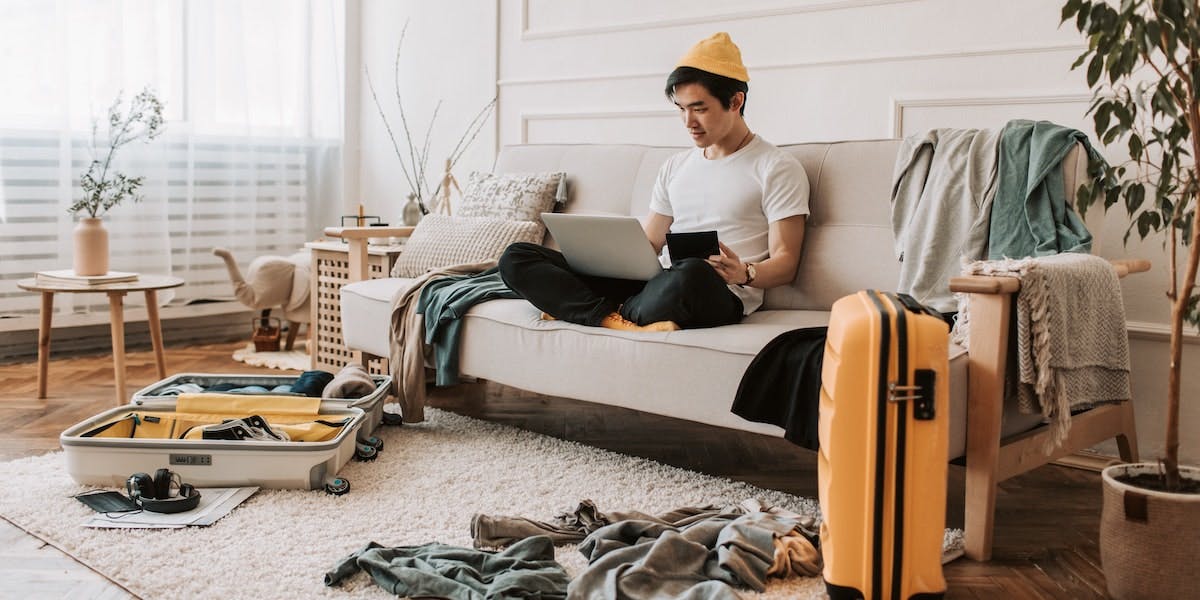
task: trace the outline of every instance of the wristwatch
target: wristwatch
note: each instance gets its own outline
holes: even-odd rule
[[[749,285],[753,282],[756,277],[756,268],[754,263],[746,263],[747,278],[745,282],[739,285],[743,287]]]

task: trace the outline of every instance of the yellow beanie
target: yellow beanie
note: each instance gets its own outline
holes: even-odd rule
[[[749,79],[748,72],[742,62],[740,50],[732,41],[728,33],[724,32],[719,32],[697,43],[680,59],[676,67],[691,67],[747,83]]]

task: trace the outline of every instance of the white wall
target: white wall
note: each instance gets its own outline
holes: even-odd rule
[[[1051,0],[747,0],[736,3],[714,0],[609,0],[602,2],[547,0],[468,0],[438,3],[363,1],[361,54],[379,83],[387,73],[397,36],[405,17],[411,22],[403,79],[423,92],[413,95],[413,113],[427,114],[435,98],[447,98],[443,123],[463,123],[496,87],[500,90],[497,129],[480,138],[457,174],[462,178],[472,169],[488,169],[496,145],[547,142],[617,142],[681,146],[688,142],[675,110],[661,93],[665,77],[688,46],[716,31],[728,31],[740,47],[751,76],[747,118],[752,129],[774,143],[895,137],[933,126],[998,127],[1011,118],[1049,119],[1091,133],[1090,121],[1083,116],[1090,98],[1082,72],[1068,70],[1084,46],[1071,24],[1058,28],[1061,3]],[[1125,300],[1133,338],[1135,388],[1142,453],[1151,458],[1161,453],[1166,321],[1164,254],[1157,242],[1122,247],[1123,219],[1115,212],[1104,221],[1100,253],[1109,257],[1138,256],[1153,259],[1156,271],[1127,280]],[[359,186],[369,208],[394,216],[406,190],[373,105],[366,93],[360,101],[362,136]],[[1191,463],[1200,462],[1200,406],[1185,409],[1183,453]],[[1200,376],[1185,376],[1184,399],[1200,397]],[[1195,374],[1200,357],[1193,335],[1186,356]],[[457,128],[443,128],[443,135],[457,137]]]
[[[428,181],[437,186],[444,162],[472,119],[496,94],[496,2],[492,0],[465,0],[449,2],[370,0],[349,0],[361,6],[361,64],[357,66],[360,76],[357,101],[346,105],[358,109],[359,167],[356,190],[348,190],[346,211],[352,212],[361,201],[368,214],[383,216],[384,221],[399,225],[402,206],[410,189],[370,91],[363,68],[367,68],[401,149],[405,150],[395,94],[395,61],[397,44],[406,21],[409,25],[400,55],[400,89],[412,135],[423,142],[437,103],[442,102],[432,131]],[[494,116],[487,124],[454,170],[463,186],[471,170],[490,171],[496,152]],[[355,143],[348,137],[347,146]]]

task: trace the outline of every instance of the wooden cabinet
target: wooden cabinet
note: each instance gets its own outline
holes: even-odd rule
[[[347,363],[360,360],[356,354],[345,347],[342,334],[340,306],[340,291],[343,285],[361,279],[353,274],[350,253],[350,244],[338,240],[306,243],[312,254],[311,305],[312,312],[310,334],[311,368],[337,373]],[[404,245],[368,245],[366,249],[366,278],[371,279],[387,277],[403,249]],[[373,373],[387,374],[387,359],[379,358],[368,361],[368,370]]]

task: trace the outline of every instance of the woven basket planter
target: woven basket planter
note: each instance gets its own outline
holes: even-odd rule
[[[1102,473],[1104,498],[1100,529],[1100,553],[1109,593],[1116,600],[1155,598],[1190,598],[1200,590],[1200,570],[1196,562],[1200,554],[1200,494],[1170,493],[1144,489],[1118,481],[1117,476],[1159,472],[1159,465],[1150,463],[1116,465],[1108,467]],[[1200,480],[1200,468],[1180,467],[1183,478]]]

